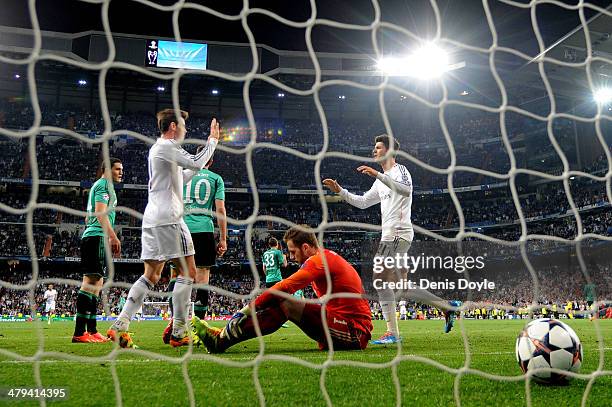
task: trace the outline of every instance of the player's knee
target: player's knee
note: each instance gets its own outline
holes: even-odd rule
[[[101,284],[102,279],[93,275],[86,275],[88,276],[83,276],[82,284],[81,286],[81,290],[89,292],[92,292],[100,287],[101,287],[102,283]]]
[[[154,273],[145,273],[145,278],[146,278],[154,285],[156,285],[159,281],[161,277],[161,272],[157,273],[153,272]]]
[[[160,280],[161,276],[164,266],[164,262],[150,261],[145,261],[145,269],[143,274],[145,278],[149,281],[154,285]]]
[[[284,299],[279,302],[279,304],[281,309],[287,318],[288,317],[291,315],[292,307],[291,302],[285,299]]]
[[[380,301],[394,301],[395,299],[395,294],[393,290],[387,288],[376,290]]]
[[[293,320],[300,320],[304,307],[304,303],[302,302],[286,299],[282,299],[280,302],[280,307],[283,312],[288,319]]]

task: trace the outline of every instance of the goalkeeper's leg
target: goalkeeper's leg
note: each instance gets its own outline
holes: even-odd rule
[[[251,315],[246,315],[241,312],[237,312],[223,329],[209,327],[207,323],[197,317],[192,318],[192,323],[194,332],[203,342],[209,353],[221,353],[230,347],[243,341],[257,337],[254,319]],[[278,330],[287,320],[287,316],[279,304],[262,310],[257,310],[257,321],[262,335],[268,335]]]
[[[366,348],[371,337],[371,331],[359,327],[359,323],[343,316],[327,312],[323,316],[321,304],[299,303],[297,305],[301,307],[301,314],[295,315],[290,320],[294,321],[299,328],[308,336],[312,339],[318,342],[319,347],[322,351],[330,348],[329,343],[327,334],[326,334],[323,320],[324,316],[327,323],[328,332],[335,350],[358,350]],[[295,303],[285,302],[285,306],[295,306]]]
[[[319,343],[320,349],[328,349],[328,342],[324,327],[320,304],[307,304],[301,301],[290,299],[283,299],[276,305],[257,311],[257,321],[262,335],[268,335],[278,330],[288,320],[294,322],[305,334]],[[236,344],[257,337],[254,320],[252,316],[237,312],[223,329],[209,327],[207,323],[195,317],[192,321],[197,334],[202,340],[210,353],[219,353]],[[327,314],[327,322],[334,349],[364,349],[367,345],[370,338],[370,332],[356,327],[353,321],[339,316]]]

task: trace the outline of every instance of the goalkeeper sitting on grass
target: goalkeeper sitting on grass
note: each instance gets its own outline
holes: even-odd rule
[[[196,317],[192,319],[194,330],[203,342],[209,353],[220,353],[238,343],[257,336],[251,312],[256,310],[257,318],[262,335],[268,335],[278,330],[287,320],[291,320],[308,336],[318,342],[320,350],[329,349],[324,329],[324,323],[320,304],[302,302],[293,298],[289,299],[275,295],[273,289],[291,294],[311,284],[318,298],[327,293],[327,281],[323,257],[327,264],[330,276],[332,294],[345,293],[364,296],[364,292],[361,280],[355,269],[344,259],[334,252],[320,247],[314,234],[302,231],[295,227],[288,230],[284,236],[291,258],[302,264],[301,268],[290,277],[279,282],[263,293],[252,303],[235,314],[223,329],[211,327],[205,322]],[[366,298],[334,298],[327,302],[325,317],[334,349],[356,350],[365,349],[371,337],[372,326],[369,306]]]

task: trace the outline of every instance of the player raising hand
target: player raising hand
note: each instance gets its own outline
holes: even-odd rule
[[[389,154],[391,140],[388,135],[381,135],[376,137],[372,155],[381,165],[383,172],[378,171],[368,166],[361,166],[357,168],[358,172],[376,179],[370,189],[363,195],[356,195],[341,187],[337,181],[332,179],[323,179],[323,184],[333,192],[339,194],[346,202],[360,209],[364,209],[374,205],[380,203],[382,222],[382,234],[376,257],[393,257],[406,253],[409,249],[414,236],[414,232],[411,220],[411,212],[413,185],[411,176],[407,168],[403,165],[396,163],[394,154]],[[377,291],[384,318],[387,323],[387,331],[373,344],[388,344],[395,343],[400,340],[397,322],[395,294],[393,290],[386,288]],[[452,307],[449,303],[425,290],[409,290],[412,298],[448,311],[445,332],[451,331],[453,320]],[[381,276],[386,280],[406,278],[407,270],[394,269],[386,269]],[[394,144],[393,152],[399,151],[400,146],[397,140],[393,140]]]
[[[158,125],[161,135],[149,151],[148,162],[149,179],[148,188],[148,201],[142,221],[142,247],[141,258],[144,262],[144,273],[134,284],[129,292],[127,301],[117,320],[106,333],[114,340],[118,340],[121,346],[128,347],[134,346],[128,330],[131,319],[143,303],[147,291],[152,289],[159,280],[166,261],[172,260],[177,268],[177,277],[172,295],[174,308],[172,333],[170,343],[173,347],[189,345],[189,338],[187,331],[186,320],[193,282],[196,274],[196,267],[194,259],[194,246],[190,232],[183,218],[183,179],[191,179],[195,173],[201,170],[212,157],[219,138],[219,125],[215,118],[211,121],[210,134],[205,148],[195,155],[190,154],[179,145],[185,139],[188,113],[184,111],[177,112],[173,109],[164,109],[157,114]]]

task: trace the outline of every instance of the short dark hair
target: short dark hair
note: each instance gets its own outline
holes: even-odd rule
[[[381,134],[375,138],[375,143],[382,142],[385,146],[387,150],[390,148],[390,142],[391,138],[386,134]],[[394,138],[394,150],[397,151],[400,149],[400,143],[396,140],[398,139]]]
[[[285,242],[292,241],[295,246],[301,246],[305,243],[310,245],[315,248],[318,248],[318,241],[314,233],[301,230],[297,227],[292,227],[285,232],[283,239]]]
[[[278,240],[276,238],[272,237],[270,237],[268,241],[268,246],[270,247],[274,247],[278,246]]]
[[[113,157],[109,157],[110,165],[111,170],[115,164],[118,163],[122,164],[122,162],[119,158]],[[104,173],[106,169],[106,164],[105,166],[106,161],[103,159],[101,163],[101,169],[102,173]]]
[[[171,122],[177,123],[177,117],[175,109],[167,108],[169,109],[164,109],[156,114],[157,119],[158,127],[161,133],[166,133],[169,129]],[[187,120],[189,116],[188,112],[180,110],[180,116],[185,120]]]

